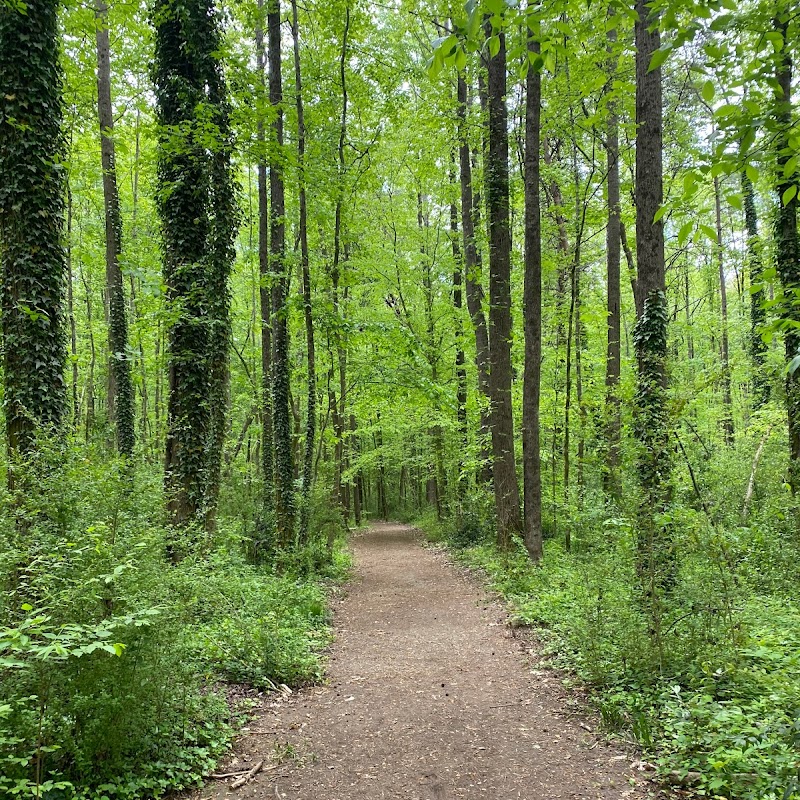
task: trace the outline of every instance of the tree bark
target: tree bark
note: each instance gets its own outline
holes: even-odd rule
[[[114,124],[111,89],[110,47],[108,21],[108,7],[105,0],[95,0],[97,68],[98,118],[100,131],[105,223],[106,286],[109,314],[108,345],[109,368],[108,375],[108,418],[115,424],[117,448],[120,454],[127,457],[132,456],[135,443],[134,397],[128,346],[128,328],[123,278],[119,260],[122,249],[122,229],[115,159]]]
[[[723,427],[725,443],[729,446],[733,446],[734,436],[734,429],[731,390],[731,378],[729,348],[727,292],[724,262],[723,239],[721,211],[721,196],[718,176],[714,176],[715,217],[716,227],[716,254],[718,269],[722,331],[721,332],[722,378],[723,386]]]
[[[509,197],[508,141],[506,95],[506,50],[505,35],[500,31],[498,52],[489,58],[487,86],[488,100],[486,185],[490,254],[490,296],[489,323],[491,410],[494,490],[495,496],[498,547],[508,549],[515,534],[522,534],[519,491],[515,464],[511,353],[512,324],[511,315],[511,239]]]
[[[62,74],[59,62],[58,11],[61,4],[52,0],[34,0],[26,3],[26,14],[9,7],[0,12],[0,104],[0,241],[2,245],[2,303],[4,408],[9,455],[23,455],[34,448],[37,430],[59,428],[66,409],[64,306],[66,255],[63,245],[65,172],[62,167],[64,144],[62,124]],[[14,486],[14,471],[8,470],[9,485]]]
[[[603,477],[604,489],[609,496],[619,500],[621,493],[619,470],[620,466],[620,436],[621,430],[619,384],[621,369],[621,288],[620,273],[621,251],[621,224],[619,153],[619,124],[616,99],[609,101],[606,145],[608,218],[606,234],[607,319],[606,390],[606,456]],[[617,58],[615,53],[617,30],[613,28],[607,32],[609,59],[609,82],[613,81],[617,68]]]
[[[525,141],[524,159],[525,229],[525,268],[523,298],[524,316],[525,362],[522,410],[524,528],[524,543],[532,560],[539,561],[543,556],[542,517],[542,491],[540,445],[540,401],[542,346],[542,272],[540,187],[541,73],[529,65],[526,82]],[[539,47],[530,30],[528,36],[528,52],[538,53]]]
[[[302,543],[308,536],[316,427],[316,392],[315,349],[308,239],[305,161],[305,150],[306,138],[302,89],[297,0],[292,0],[292,23],[298,140],[299,228],[303,290],[303,301],[306,336],[307,364],[307,393],[305,437],[303,467],[303,494],[300,512],[299,536]],[[357,523],[360,524],[360,496],[358,498]]]
[[[763,269],[754,187],[747,174],[744,170],[741,175],[741,180],[747,237],[747,267],[749,274],[751,291],[750,304],[750,323],[751,323],[749,348],[752,364],[753,408],[758,409],[768,401],[770,394],[770,385],[765,372],[767,346],[761,335],[762,329],[766,323],[765,294],[761,285]]]
[[[458,122],[462,233],[463,237],[465,285],[467,305],[474,332],[476,347],[476,363],[479,391],[486,404],[490,404],[489,371],[489,346],[487,322],[483,308],[484,293],[481,281],[480,254],[475,241],[476,217],[479,207],[473,194],[471,155],[466,125],[467,119],[467,84],[461,73],[458,78]],[[481,408],[481,425],[480,434],[482,450],[490,432],[490,420],[485,405]],[[490,456],[484,452],[484,468],[480,470],[479,476],[485,483],[491,479]]]
[[[270,272],[274,276],[271,290],[273,336],[272,347],[272,407],[275,463],[275,521],[278,544],[286,548],[293,543],[295,521],[294,474],[290,407],[290,382],[288,300],[289,272],[285,249],[285,193],[283,169],[283,102],[281,66],[281,35],[280,0],[269,0],[267,7],[269,71],[269,97],[274,116],[272,124],[272,145],[269,162],[270,208]]]
[[[664,509],[669,497],[670,462],[669,423],[666,408],[666,369],[668,311],[666,297],[663,221],[654,219],[663,199],[662,142],[662,88],[660,68],[649,70],[652,57],[660,45],[658,20],[644,0],[637,0],[636,45],[636,188],[637,289],[642,310],[634,332],[637,361],[637,390],[635,404],[635,435],[638,442],[638,469],[641,488],[639,528],[637,532],[637,566],[655,643],[660,647],[660,622],[662,611],[662,589],[674,581],[675,564],[669,528],[656,519],[656,514]]]
[[[800,288],[800,239],[798,235],[797,210],[800,202],[797,191],[786,204],[783,199],[785,193],[793,187],[797,190],[798,184],[794,176],[785,177],[784,169],[793,151],[789,142],[792,129],[792,68],[791,51],[787,44],[789,17],[788,5],[781,4],[781,12],[775,17],[774,24],[775,31],[780,34],[785,44],[777,58],[775,78],[780,89],[775,94],[775,121],[777,129],[775,144],[777,159],[777,182],[778,208],[775,220],[776,267],[787,299],[783,314],[785,319],[796,323],[800,320],[794,296]],[[800,368],[786,374],[786,395],[789,441],[790,447],[789,484],[794,495],[800,490]],[[785,353],[787,363],[791,364],[794,358],[800,354],[800,330],[796,327],[789,327],[785,334]]]

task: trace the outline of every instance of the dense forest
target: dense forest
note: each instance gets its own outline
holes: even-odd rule
[[[0,797],[146,798],[194,784],[213,769],[241,722],[241,709],[226,701],[226,685],[268,690],[320,680],[329,633],[326,591],[347,574],[346,532],[374,518],[411,520],[465,563],[480,569],[509,603],[515,624],[537,626],[553,661],[588,686],[607,731],[638,744],[662,774],[707,797],[800,798],[800,196],[800,8],[790,0],[555,0],[545,3],[481,0],[451,6],[431,0],[235,0],[154,0],[148,3],[0,0],[0,232],[3,414],[6,438],[0,514]]]

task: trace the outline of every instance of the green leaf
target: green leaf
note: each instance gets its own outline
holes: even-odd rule
[[[687,240],[692,231],[694,227],[694,221],[687,221],[681,228],[678,235],[678,242],[679,246],[683,246]]]
[[[497,56],[499,52],[500,48],[500,41],[499,36],[495,35],[489,39],[488,46],[490,57],[493,58]]]
[[[759,175],[757,168],[751,164],[747,164],[745,168],[745,172],[750,181],[755,184],[757,182]]]
[[[652,72],[660,68],[670,54],[673,48],[671,44],[662,47],[654,52],[649,65],[648,73]]]
[[[702,98],[708,103],[712,102],[715,95],[715,89],[712,81],[708,80],[703,84],[701,92]]]
[[[782,204],[784,207],[788,206],[797,195],[798,189],[797,185],[791,185],[783,192],[782,197]]]

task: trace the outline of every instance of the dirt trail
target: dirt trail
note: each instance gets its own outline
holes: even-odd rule
[[[632,785],[631,757],[611,748],[588,730],[592,722],[574,712],[556,674],[536,668],[506,627],[503,611],[436,552],[421,547],[412,528],[396,524],[375,524],[366,535],[353,539],[357,575],[336,611],[336,636],[329,667],[329,685],[308,690],[266,709],[236,748],[235,769],[244,769],[262,759],[271,767],[242,789],[230,790],[227,781],[211,781],[195,798],[266,798],[282,800],[347,800],[453,800],[457,798],[497,800],[638,799],[648,796],[647,784]]]

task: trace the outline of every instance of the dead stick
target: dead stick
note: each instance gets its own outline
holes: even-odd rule
[[[233,778],[241,776],[250,771],[248,770],[242,770],[242,771],[223,773],[214,773],[209,776],[212,779],[222,779]]]
[[[237,789],[247,784],[261,769],[265,761],[261,760],[254,765],[247,773],[235,781],[231,785],[231,789]]]
[[[761,440],[756,451],[752,464],[751,472],[746,493],[744,500],[742,515],[743,519],[746,519],[750,503],[754,492],[756,472],[767,440],[773,427],[769,426]]]

